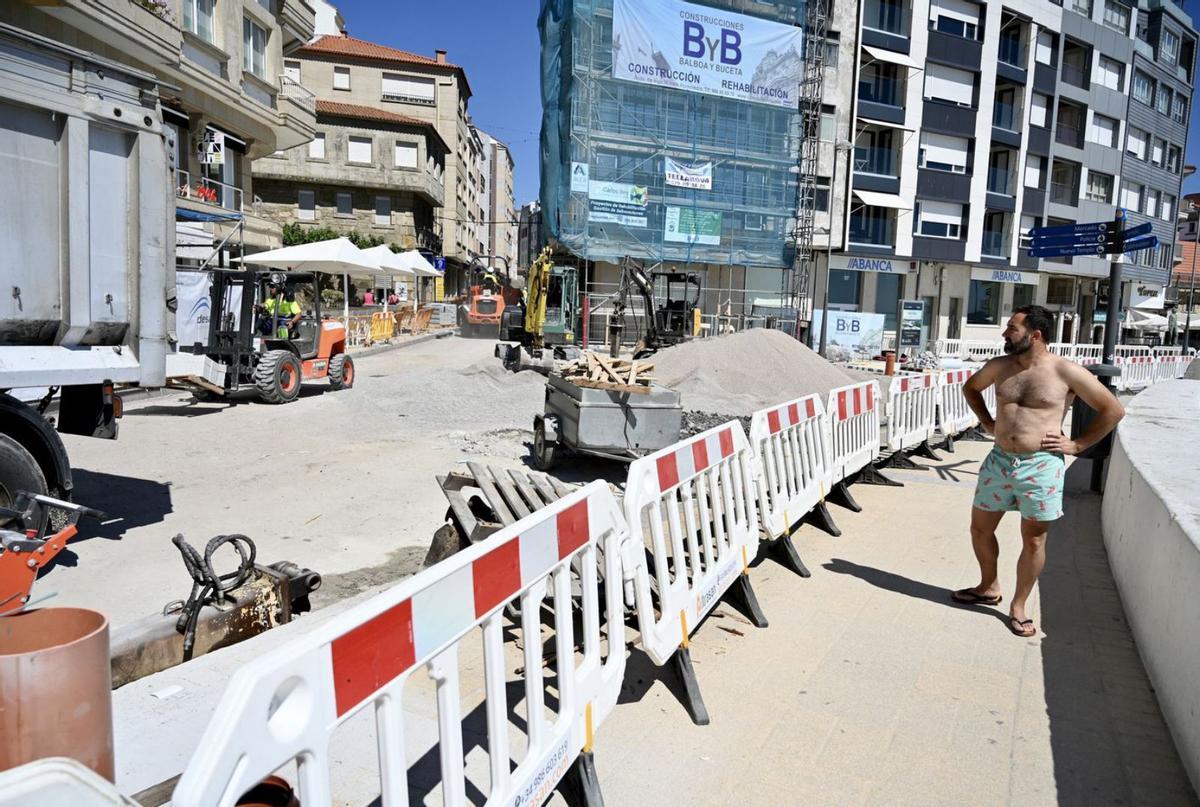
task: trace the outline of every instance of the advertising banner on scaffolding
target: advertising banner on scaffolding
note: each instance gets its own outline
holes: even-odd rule
[[[866,354],[875,355],[882,349],[885,319],[884,314],[854,312],[831,310],[829,314],[830,318],[826,333],[829,347],[840,349],[854,355]],[[814,312],[813,325],[814,333],[820,334],[825,311],[817,308]],[[845,357],[839,353],[839,357]]]
[[[713,186],[713,165],[712,161],[699,164],[691,164],[677,161],[669,156],[664,156],[664,179],[666,185],[692,189],[711,190]]]
[[[629,227],[647,227],[647,211],[648,191],[647,187],[627,183],[607,182],[592,180],[589,184],[588,196],[589,202],[589,218],[591,222],[620,224]]]
[[[658,0],[652,4],[637,0],[613,0],[612,71],[617,79],[793,109],[797,106],[803,69],[801,28],[675,0]]]
[[[670,242],[712,245],[719,245],[721,240],[722,215],[720,211],[705,210],[667,206],[665,212],[664,240]]]

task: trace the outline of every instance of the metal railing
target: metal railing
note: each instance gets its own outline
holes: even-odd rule
[[[315,94],[287,75],[279,75],[279,89],[278,98],[290,100],[305,111],[315,114]]]
[[[194,200],[218,206],[228,210],[243,211],[243,190],[238,187],[199,176],[194,181],[188,171],[176,170],[178,185],[176,189],[177,197]]]

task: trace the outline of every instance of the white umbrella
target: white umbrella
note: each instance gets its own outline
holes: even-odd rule
[[[420,276],[435,277],[441,275],[419,251],[413,250],[398,254],[402,265],[412,270],[414,274]]]
[[[1168,319],[1163,316],[1139,310],[1131,307],[1128,311],[1128,322],[1127,326],[1132,329],[1145,331],[1162,332],[1166,331],[1168,324]]]
[[[247,255],[240,260],[246,263],[275,268],[343,275],[344,307],[344,320],[348,330],[349,309],[348,288],[350,276],[373,279],[381,267],[378,259],[355,246],[348,238],[340,237],[335,239],[296,245]]]
[[[389,273],[412,276],[417,274],[406,265],[399,254],[394,252],[386,245],[381,244],[362,251],[366,254],[378,259],[382,270]],[[384,296],[383,306],[384,312],[388,310],[387,298],[393,289],[389,288]]]

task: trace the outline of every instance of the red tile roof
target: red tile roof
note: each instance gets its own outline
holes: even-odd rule
[[[1196,255],[1197,241],[1180,241],[1182,260],[1174,265],[1173,274],[1174,284],[1182,288],[1188,287],[1190,280],[1194,261],[1200,261],[1200,255]],[[1196,266],[1198,282],[1200,282],[1200,262]]]
[[[320,115],[325,115],[398,124],[425,128],[432,137],[448,152],[448,147],[432,123],[416,118],[366,106],[326,100],[316,99],[316,112]]]
[[[297,52],[301,54],[330,54],[393,62],[399,62],[461,70],[459,66],[409,52],[384,46],[347,36],[348,35],[325,35],[301,47]]]

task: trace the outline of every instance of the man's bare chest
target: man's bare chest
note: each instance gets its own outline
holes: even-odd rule
[[[1033,370],[1023,370],[998,380],[996,389],[998,401],[1003,404],[1015,404],[1021,408],[1038,409],[1060,408],[1064,406],[1069,392],[1068,386],[1052,372]]]

